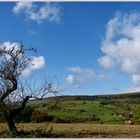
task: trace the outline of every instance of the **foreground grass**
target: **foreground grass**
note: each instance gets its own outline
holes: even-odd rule
[[[114,125],[96,124],[58,124],[52,123],[54,124],[40,123],[25,123],[23,124],[21,123],[17,125],[19,131],[24,130],[22,131],[30,133],[31,131],[40,130],[45,134],[46,133],[50,133],[50,136],[48,137],[57,137],[74,138],[114,138],[140,138],[140,125],[134,125],[130,126],[126,125]],[[7,128],[6,124],[0,124],[0,133],[1,133],[7,130]],[[44,137],[47,137],[47,135],[44,135]],[[30,137],[34,137],[36,136],[32,136]]]

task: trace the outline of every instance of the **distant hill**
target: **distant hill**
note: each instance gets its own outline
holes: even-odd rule
[[[71,96],[67,95],[61,96],[49,97],[45,99],[49,100],[57,99],[68,100],[101,100],[105,99],[106,100],[115,99],[119,99],[134,98],[140,98],[140,92],[132,92],[134,93],[130,93],[116,94],[101,95],[75,95]]]

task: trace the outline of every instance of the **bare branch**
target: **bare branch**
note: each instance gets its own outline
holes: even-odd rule
[[[16,43],[10,48],[5,47],[7,46],[3,46],[0,50],[0,110],[5,118],[9,127],[10,131],[16,130],[16,127],[14,123],[14,119],[17,114],[24,109],[29,99],[33,98],[41,100],[42,99],[46,97],[49,93],[53,93],[55,95],[62,90],[60,88],[60,84],[58,81],[56,77],[51,80],[46,80],[39,82],[37,80],[37,83],[33,82],[25,81],[27,82],[23,83],[23,79],[21,80],[20,81],[20,77],[23,71],[27,69],[31,64],[32,58],[24,54],[28,51],[33,51],[33,52],[37,51],[33,48],[29,48],[25,49],[22,43]]]
[[[28,87],[27,87],[30,93],[31,97],[36,99],[40,100],[46,97],[47,97],[48,94],[51,93],[55,95],[61,92],[62,91],[60,87],[60,82],[59,84],[58,80],[54,79],[50,80],[43,80],[43,83],[42,81],[33,87],[32,86],[28,81],[28,85],[27,83]]]

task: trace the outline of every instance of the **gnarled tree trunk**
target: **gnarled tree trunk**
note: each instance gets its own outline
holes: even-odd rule
[[[13,117],[9,115],[10,116],[6,116],[6,122],[10,131],[15,134],[19,133],[18,132],[17,129],[15,125],[14,118]]]

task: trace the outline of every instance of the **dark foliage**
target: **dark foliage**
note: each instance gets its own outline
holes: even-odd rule
[[[20,122],[24,123],[28,123],[31,122],[31,118],[32,112],[35,110],[33,108],[28,106],[29,107],[26,107],[16,116],[15,121],[16,123],[20,123]]]

